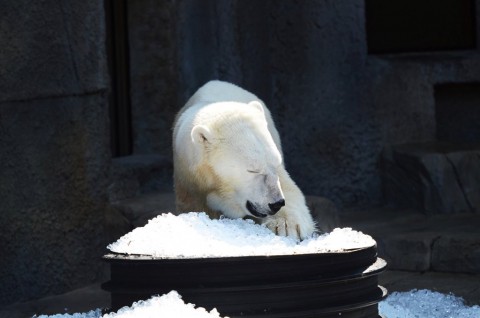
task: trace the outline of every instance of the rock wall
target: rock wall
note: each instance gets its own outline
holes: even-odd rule
[[[390,147],[384,151],[382,158],[383,182],[386,197],[390,203],[394,203],[397,207],[412,208],[425,212],[429,215],[463,213],[467,214],[480,212],[480,150],[476,147],[457,146],[447,143],[431,143],[404,144]]]
[[[103,5],[98,1],[3,1],[0,13],[0,42],[2,46],[0,53],[0,189],[3,198],[0,207],[0,305],[62,292],[95,281],[100,273],[100,259],[105,243],[103,239],[103,215],[106,203],[106,184],[110,154],[109,147],[106,57],[105,52],[105,29]]]
[[[343,206],[380,204],[384,200],[378,160],[384,147],[397,144],[435,140],[437,135],[436,108],[436,86],[445,83],[480,82],[480,62],[478,50],[467,51],[368,55],[365,4],[355,1],[263,1],[245,0],[205,1],[185,0],[156,3],[149,1],[130,1],[135,10],[130,19],[131,27],[156,38],[142,38],[136,32],[131,40],[140,51],[131,56],[131,64],[139,66],[133,77],[138,86],[156,89],[155,94],[140,93],[132,99],[133,113],[137,107],[145,115],[134,117],[134,127],[143,132],[136,142],[138,152],[158,151],[165,153],[170,151],[170,130],[166,123],[196,89],[210,79],[221,79],[235,83],[255,93],[264,100],[272,112],[282,138],[287,168],[304,192],[329,198]],[[155,67],[147,67],[155,54]],[[153,51],[151,41],[156,41],[157,45]],[[146,119],[145,114],[155,115]]]
[[[177,110],[178,104],[177,94],[179,85],[176,59],[177,55],[176,21],[177,17],[176,4],[179,1],[127,0],[128,14],[130,69],[130,85],[133,132],[133,152],[143,154],[159,153],[171,155],[171,129],[173,120]]]
[[[140,98],[132,100],[132,107],[151,107],[151,113],[165,112],[166,118],[172,119],[171,111],[177,111],[196,89],[210,79],[221,79],[235,83],[255,93],[266,102],[273,114],[283,141],[287,167],[294,179],[306,193],[325,196],[339,203],[352,204],[379,201],[381,191],[376,168],[376,157],[380,150],[378,124],[371,115],[373,111],[368,102],[365,35],[363,6],[359,2],[343,1],[311,1],[307,2],[285,1],[187,1],[176,1],[173,5],[177,24],[173,29],[171,19],[154,19],[150,12],[161,10],[160,5],[143,1],[144,18],[141,20],[132,15],[129,22],[134,25],[148,20],[148,28],[144,30],[145,34],[169,31],[175,32],[176,65],[178,72],[177,99],[151,98],[148,105]],[[158,125],[152,125],[151,121],[143,119],[133,124],[140,129],[147,127],[157,135],[153,138],[142,137],[138,151],[166,148],[165,139],[160,142],[158,136],[171,136],[161,118]],[[158,71],[154,68],[143,68],[143,78],[154,78]],[[140,84],[148,87],[155,86],[160,92],[164,86],[161,79],[155,84]],[[132,66],[142,63],[144,59],[132,57]],[[169,84],[167,92],[175,88],[175,84]],[[134,42],[143,41],[136,35]],[[138,3],[132,5],[139,11]],[[170,38],[164,44],[170,46]],[[166,59],[171,52],[163,55]]]

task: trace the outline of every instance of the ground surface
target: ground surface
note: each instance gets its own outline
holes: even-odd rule
[[[420,273],[401,271],[388,271],[380,276],[380,284],[385,287],[391,292],[396,291],[408,291],[414,289],[428,289],[445,293],[453,293],[454,295],[463,297],[469,305],[480,305],[480,275],[462,274],[440,273],[429,272],[425,273]],[[37,300],[24,303],[15,304],[0,310],[0,318],[18,318],[31,317],[36,314],[50,314],[84,312],[98,308],[107,308],[110,303],[109,293],[102,291],[99,284],[95,284],[60,295],[48,297]]]
[[[340,215],[340,222],[343,227],[349,226],[369,234],[377,240],[380,256],[388,260],[389,270],[379,276],[380,284],[388,289],[389,293],[396,291],[408,291],[414,289],[428,289],[444,293],[450,293],[464,298],[468,305],[480,305],[480,274],[478,258],[480,242],[480,217],[474,214],[464,215],[449,215],[427,216],[414,211],[401,211],[382,208],[378,210],[360,211],[343,211]],[[16,318],[31,317],[36,314],[50,314],[84,312],[98,308],[108,308],[110,303],[109,293],[102,291],[99,283],[62,294],[23,303],[13,304],[0,310],[0,318]],[[442,266],[451,269],[441,271]]]

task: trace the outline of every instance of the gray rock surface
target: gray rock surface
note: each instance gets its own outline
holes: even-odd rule
[[[171,191],[173,188],[173,165],[171,157],[165,155],[153,154],[142,154],[113,158],[110,170],[110,183],[108,187],[109,202],[115,202],[121,200],[135,197],[138,195],[154,192],[165,191]]]
[[[182,101],[178,99],[177,93],[180,85],[177,63],[177,49],[179,45],[177,34],[178,7],[182,1],[135,0],[128,2],[128,35],[129,39],[131,112],[133,131],[133,153],[151,154],[156,152],[171,157],[171,130],[176,112],[180,109]]]
[[[80,96],[2,103],[0,120],[0,192],[3,196],[0,212],[0,275],[2,283],[0,290],[0,304],[29,299],[43,295],[62,292],[93,282],[99,278],[100,260],[105,242],[102,225],[107,196],[106,192],[110,154],[108,150],[108,135],[104,120],[107,112],[107,102],[103,93],[85,96]]]
[[[467,146],[463,147],[444,143],[423,143],[419,144],[408,144],[389,147],[384,153],[382,159],[386,200],[402,207],[416,208],[429,214],[478,213],[480,209],[480,146]]]
[[[432,248],[432,269],[436,271],[462,272],[469,273],[480,273],[480,234],[476,233],[460,233],[456,234],[443,235],[434,241]]]
[[[100,308],[110,308],[110,293],[102,290],[100,284],[93,284],[58,295],[50,296],[27,302],[24,302],[16,304],[0,309],[0,318],[17,318],[34,317],[34,315],[47,315],[83,313]]]
[[[372,209],[349,211],[344,211],[339,214],[343,226],[349,226],[368,234],[372,236],[377,242],[379,255],[387,261],[389,269],[413,271],[430,271],[468,273],[480,274],[480,231],[480,217],[476,214],[433,215],[429,216],[413,210],[407,210],[387,208]]]
[[[378,159],[383,147],[393,144],[436,140],[436,99],[444,99],[445,94],[438,83],[480,82],[480,61],[478,51],[379,55],[368,55],[365,26],[365,7],[362,2],[340,1],[333,2],[311,1],[267,1],[207,0],[200,2],[192,0],[159,2],[143,0],[132,3],[130,40],[132,45],[131,60],[134,91],[132,95],[136,152],[170,151],[169,121],[197,88],[213,78],[235,83],[253,92],[265,101],[272,113],[282,138],[287,168],[296,182],[306,192],[329,198],[341,207],[362,204],[379,204],[382,200],[382,189]]]
[[[135,111],[134,131],[143,132],[136,136],[135,144],[139,152],[151,152],[170,141],[157,137],[168,132],[166,124],[200,85],[212,79],[221,79],[235,83],[253,92],[263,99],[271,110],[282,138],[287,168],[293,178],[306,193],[312,193],[332,199],[336,204],[364,202],[381,199],[380,184],[376,169],[376,156],[379,151],[379,133],[365,96],[367,92],[366,48],[364,29],[364,14],[362,5],[354,2],[304,2],[284,1],[280,3],[269,1],[187,1],[178,2],[137,1],[130,20],[133,26],[131,44],[137,50],[131,56],[135,86],[142,88],[133,94],[133,101],[140,109]],[[179,77],[172,76],[171,69],[177,67]],[[168,49],[172,47],[176,55],[174,60]],[[176,100],[170,95],[176,90]]]
[[[330,200],[326,198],[315,196],[306,196],[306,200],[308,208],[309,208],[318,230],[325,233],[329,232],[341,225],[339,215],[339,211],[335,204]]]
[[[413,232],[415,233],[401,234],[396,234],[385,236],[375,236],[377,243],[379,253],[387,262],[389,268],[414,271],[426,271],[430,270],[431,264],[431,244],[437,233],[431,233]]]
[[[106,68],[104,11],[102,2],[90,0],[78,2],[49,0],[37,2],[20,1],[2,1],[0,13],[0,41],[2,45],[0,52],[0,191],[2,198],[0,209],[0,305],[36,298],[44,295],[60,293],[99,280],[101,266],[100,258],[105,244],[102,222],[107,202],[106,190],[110,160],[108,120],[108,75]]]
[[[111,205],[112,208],[120,213],[122,217],[128,220],[129,230],[122,235],[134,228],[144,226],[151,219],[162,213],[176,213],[175,198],[174,194],[170,191],[165,193],[153,193],[140,195],[133,198],[131,198],[114,202]]]
[[[0,101],[15,100],[25,100],[34,98],[55,96],[78,95],[105,90],[108,85],[108,76],[105,49],[105,26],[103,4],[97,1],[70,2],[50,0],[32,3],[31,1],[19,0],[21,1],[3,1],[0,16],[2,23],[0,34],[3,43],[0,58]]]

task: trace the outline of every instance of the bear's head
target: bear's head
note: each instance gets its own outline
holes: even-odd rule
[[[282,156],[269,131],[263,108],[258,101],[248,103],[225,102],[208,105],[206,110],[209,114],[209,120],[194,126],[191,132],[191,139],[195,149],[192,159],[194,163],[192,167],[199,183],[203,185],[207,204],[210,209],[221,213],[228,217],[233,218],[243,217],[249,215],[260,218],[275,214],[286,204],[279,180],[279,173],[283,168]]]

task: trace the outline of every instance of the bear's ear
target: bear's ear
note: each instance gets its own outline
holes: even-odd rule
[[[203,125],[197,125],[195,126],[194,126],[191,132],[191,137],[193,142],[198,145],[202,145],[206,142],[207,143],[212,143],[213,139],[213,136],[210,130],[207,126]]]
[[[252,106],[256,108],[262,112],[263,114],[264,112],[264,110],[262,105],[259,101],[255,100],[247,104],[250,106]]]

